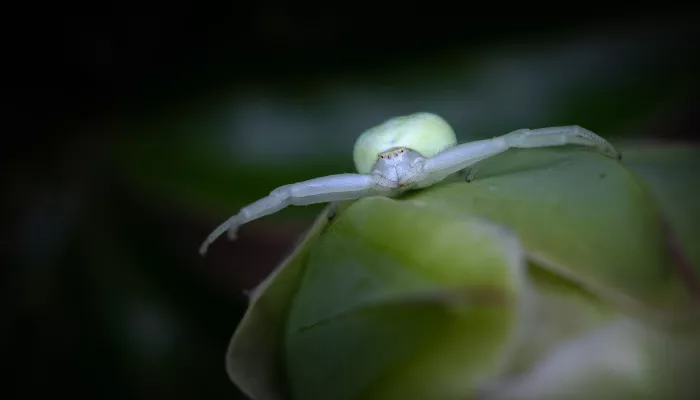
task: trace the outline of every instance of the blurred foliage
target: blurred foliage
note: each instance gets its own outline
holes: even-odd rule
[[[218,241],[204,260],[197,255],[198,244],[219,221],[278,185],[352,169],[351,145],[359,132],[387,118],[417,111],[432,111],[448,119],[463,142],[523,128],[577,123],[608,138],[651,138],[682,142],[696,140],[697,52],[697,22],[684,12],[598,16],[519,18],[513,23],[463,23],[461,13],[432,22],[441,29],[409,29],[424,18],[332,14],[329,18],[297,18],[285,7],[265,6],[249,14],[223,2],[217,6],[171,8],[172,15],[153,18],[136,13],[134,5],[103,10],[99,17],[79,17],[67,6],[44,24],[38,40],[27,36],[18,46],[29,78],[15,82],[22,129],[10,133],[2,149],[7,217],[1,307],[8,320],[0,337],[11,366],[9,392],[23,398],[63,392],[100,398],[236,398],[240,393],[225,375],[224,358],[229,339],[247,306],[245,291],[253,289],[286,254],[324,206],[294,207],[244,227],[237,242]],[[683,188],[673,186],[667,202],[683,195]]]

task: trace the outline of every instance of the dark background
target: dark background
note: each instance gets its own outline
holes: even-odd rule
[[[615,141],[634,138],[693,142],[697,141],[698,24],[694,8],[668,5],[622,11],[586,9],[584,4],[558,4],[571,10],[554,14],[552,7],[515,9],[504,3],[498,13],[482,14],[471,5],[449,10],[436,3],[390,9],[343,5],[288,5],[273,2],[176,4],[123,2],[90,6],[74,4],[28,5],[26,10],[6,14],[5,91],[7,118],[2,143],[4,211],[2,297],[3,328],[0,336],[9,385],[2,396],[26,398],[60,394],[98,398],[235,398],[240,395],[224,373],[224,356],[229,339],[245,309],[246,295],[287,252],[322,206],[296,207],[244,226],[237,242],[217,241],[205,259],[196,254],[201,240],[223,219],[281,184],[352,170],[352,143],[360,132],[392,116],[430,110],[446,117],[463,141],[498,135],[519,128],[579,124]]]

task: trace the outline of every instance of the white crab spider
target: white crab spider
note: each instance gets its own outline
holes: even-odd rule
[[[617,159],[621,158],[620,153],[603,138],[579,126],[566,126],[537,129],[520,129],[499,137],[457,145],[456,136],[449,124],[439,116],[429,113],[417,113],[393,118],[364,132],[356,141],[353,155],[357,173],[349,173],[327,176],[282,186],[273,190],[268,196],[242,208],[238,213],[221,224],[205,239],[200,248],[200,254],[204,255],[209,245],[227,230],[230,239],[234,239],[238,226],[276,212],[290,205],[302,205],[358,199],[369,196],[396,196],[408,190],[428,187],[480,161],[503,152],[510,148],[533,148],[575,144],[593,147],[602,153]]]

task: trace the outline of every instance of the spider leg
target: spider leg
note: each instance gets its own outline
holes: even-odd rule
[[[329,208],[327,216],[327,220],[330,221],[332,221],[335,217],[337,214],[338,204],[339,203],[334,201],[329,204]]]
[[[503,139],[499,138],[489,139],[466,143],[448,149],[430,158],[428,158],[419,166],[420,170],[413,179],[415,188],[424,188],[432,185],[444,179],[450,175],[461,171],[482,160],[506,151],[509,147]]]
[[[616,150],[609,142],[594,133],[579,126],[571,126],[551,127],[531,130],[527,129],[520,129],[500,137],[505,140],[509,147],[524,148],[548,147],[575,144],[597,148],[596,149],[600,152],[613,158],[621,159],[621,153]]]
[[[468,183],[473,181],[479,175],[479,171],[475,168],[468,168],[467,171],[469,171],[465,174],[464,181],[466,181]]]
[[[199,250],[201,255],[206,254],[209,245],[227,231],[229,239],[235,239],[238,227],[248,222],[276,212],[290,205],[306,205],[318,203],[352,200],[371,195],[380,194],[389,194],[392,189],[383,185],[383,182],[373,175],[355,174],[338,174],[314,179],[284,186],[274,189],[269,195],[242,208],[237,214],[230,217],[211,232],[202,244]]]
[[[620,159],[621,155],[611,144],[601,137],[579,126],[564,126],[529,130],[531,129],[522,129],[491,139],[481,140],[463,144],[450,148],[426,160],[419,166],[420,169],[412,180],[415,188],[427,187],[444,179],[450,175],[473,165],[485,159],[501,153],[511,148],[531,148],[557,146],[575,144],[596,148],[600,152],[613,158]],[[473,173],[466,176],[474,178]]]
[[[459,180],[469,182],[471,182],[478,174],[475,168],[471,166],[466,168],[465,168],[457,172],[457,176]]]

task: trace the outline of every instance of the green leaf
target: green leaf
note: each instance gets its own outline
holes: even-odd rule
[[[477,166],[477,179],[469,183],[463,182],[440,185],[406,197],[458,215],[476,215],[507,227],[517,232],[530,258],[540,265],[619,305],[632,309],[641,305],[669,310],[688,305],[689,296],[673,265],[672,255],[664,239],[663,219],[649,190],[625,164],[596,153],[565,148],[512,150],[484,161]]]
[[[697,329],[680,332],[671,332],[655,328],[626,317],[620,317],[552,348],[522,374],[505,377],[501,380],[490,384],[482,393],[482,398],[492,400],[524,400],[528,399],[551,400],[567,399],[572,400],[627,398],[651,400],[668,398],[689,399],[697,396],[697,371],[700,366],[700,343]]]
[[[373,197],[356,202],[337,218],[311,249],[302,283],[294,299],[287,327],[287,367],[293,398],[374,399],[436,398],[469,392],[477,382],[505,367],[503,363],[527,314],[529,299],[523,266],[524,256],[517,240],[511,233],[485,221],[425,207],[414,201],[400,201]]]
[[[251,302],[247,311],[233,335],[226,357],[226,369],[231,380],[245,393],[253,399],[288,399],[283,361],[284,357],[283,339],[284,327],[290,303],[305,269],[308,255],[311,248],[310,244],[321,234],[328,221],[330,207],[327,207],[322,213],[289,257],[263,282],[259,286],[251,295]]]
[[[694,271],[694,279],[697,280],[700,273],[700,242],[700,187],[697,183],[700,178],[700,146],[662,145],[658,144],[630,144],[624,148],[626,164],[641,176],[648,185],[668,225],[667,239],[675,249],[677,259],[676,263],[687,263]]]

